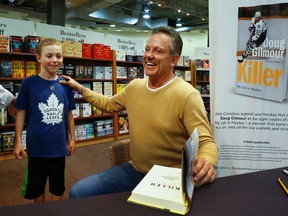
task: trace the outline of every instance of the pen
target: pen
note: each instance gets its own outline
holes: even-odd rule
[[[287,175],[288,175],[288,171],[284,169],[283,172]]]
[[[281,180],[282,179],[278,178],[278,182],[279,182],[282,188],[283,188],[287,195],[288,195],[288,190],[284,184]]]

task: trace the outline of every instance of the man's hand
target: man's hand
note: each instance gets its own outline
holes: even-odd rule
[[[193,174],[193,180],[195,184],[196,187],[200,187],[202,185],[206,183],[211,183],[215,181],[216,177],[216,172],[213,165],[209,162],[205,160],[206,159],[200,157],[200,158],[197,159],[194,165]]]
[[[82,91],[84,87],[85,86],[83,86],[79,83],[70,77],[65,75],[60,75],[65,79],[63,80],[58,81],[62,84],[67,85],[73,89],[79,92],[80,93],[82,93]]]

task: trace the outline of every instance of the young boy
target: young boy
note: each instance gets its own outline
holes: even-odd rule
[[[70,88],[59,83],[62,78],[57,76],[57,72],[63,63],[62,47],[60,42],[51,38],[47,38],[40,41],[36,53],[36,58],[41,66],[41,70],[39,74],[26,78],[22,82],[19,94],[16,101],[15,106],[19,110],[16,115],[15,134],[15,145],[14,154],[17,159],[21,159],[26,154],[21,141],[22,133],[25,123],[27,134],[26,142],[27,146],[28,162],[26,174],[22,191],[22,196],[27,199],[34,199],[34,203],[45,202],[45,187],[47,179],[49,179],[49,190],[51,193],[51,200],[61,200],[65,189],[64,177],[65,173],[65,162],[66,156],[73,155],[75,148],[75,140],[74,121],[71,110],[76,109],[73,93]]]

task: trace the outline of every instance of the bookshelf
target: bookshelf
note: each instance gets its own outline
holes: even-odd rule
[[[112,59],[98,59],[92,58],[72,57],[64,56],[64,65],[68,64],[72,64],[76,66],[93,67],[111,67],[112,71],[111,78],[108,79],[104,77],[101,78],[93,76],[88,78],[78,77],[74,79],[80,83],[85,84],[89,84],[91,89],[93,89],[93,83],[97,82],[105,85],[105,83],[112,83],[112,95],[116,94],[120,90],[118,85],[122,84],[126,85],[135,78],[143,78],[144,74],[142,62],[138,61],[124,61],[116,60],[116,51],[112,49]],[[95,136],[95,129],[93,137],[87,137],[77,140],[77,146],[82,146],[100,143],[103,142],[116,140],[129,137],[129,121],[127,112],[115,113],[94,113],[91,109],[91,115],[79,115],[75,114],[75,128],[82,125],[91,124],[95,124],[96,121],[105,124],[110,121],[113,126],[113,132],[103,135],[103,130],[101,136]],[[5,61],[19,60],[26,61],[36,61],[34,53],[0,52],[0,62]],[[0,134],[7,132],[14,132],[15,123],[15,119],[9,115],[7,115],[7,123],[0,125]],[[24,78],[0,77],[0,83],[6,82],[14,87],[10,90],[15,94],[15,85],[20,86],[22,79]],[[3,152],[0,146],[0,160],[6,159],[14,157],[12,153],[13,149]],[[183,72],[188,71],[192,72],[191,68],[192,64],[191,60],[189,60],[189,65],[183,66],[176,66],[175,69]],[[119,67],[126,67],[128,71],[126,77],[120,76],[118,71]],[[76,104],[82,104],[86,103],[80,96],[75,99]],[[193,82],[189,80],[188,82]]]
[[[195,53],[195,54],[198,58],[194,60],[193,60],[192,64],[193,78],[192,84],[200,93],[202,97],[207,114],[208,119],[210,122],[210,115],[211,117],[210,108],[210,65],[209,52],[209,48],[196,48]]]

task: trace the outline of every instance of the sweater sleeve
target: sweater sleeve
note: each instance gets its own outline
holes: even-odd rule
[[[206,115],[206,111],[204,106],[203,101],[199,93],[197,92],[193,92],[189,97],[186,104],[185,109],[186,117],[183,119],[185,119],[185,124],[188,129],[189,134],[191,134],[196,127],[198,129],[199,137],[199,142],[198,157],[201,157],[205,159],[215,166],[217,164],[218,160],[218,146],[213,138],[210,125]],[[192,109],[190,108],[193,107]]]

